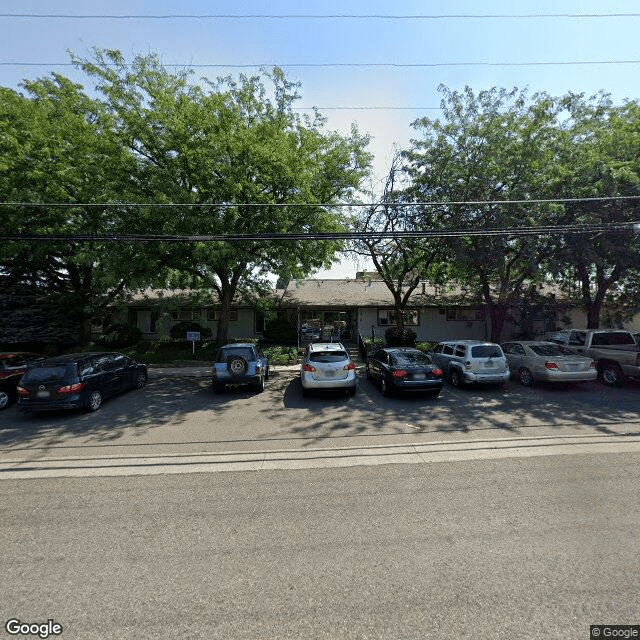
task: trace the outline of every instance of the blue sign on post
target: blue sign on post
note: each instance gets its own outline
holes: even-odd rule
[[[200,332],[194,331],[187,331],[187,341],[191,341],[192,343],[192,355],[196,354],[195,353],[195,341],[200,341],[201,337],[200,336]]]

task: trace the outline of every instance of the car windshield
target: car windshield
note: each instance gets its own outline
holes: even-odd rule
[[[561,355],[576,356],[575,352],[574,352],[569,349],[559,345],[553,345],[530,345],[531,350],[536,354],[542,356],[557,356]]]
[[[502,352],[499,346],[495,345],[478,345],[472,347],[471,352],[471,356],[475,358],[487,358],[502,357]]]
[[[429,356],[421,352],[417,351],[415,352],[404,352],[392,354],[392,364],[399,366],[432,366],[433,363]]]
[[[75,376],[77,372],[75,363],[67,364],[56,364],[40,366],[28,370],[23,377],[23,382],[37,383],[50,381],[65,380],[66,378]]]
[[[310,362],[326,363],[337,362],[346,360],[350,359],[348,355],[345,351],[341,350],[334,350],[328,351],[312,352],[309,357]]]
[[[233,357],[241,357],[247,360],[253,360],[253,350],[249,347],[237,347],[231,348],[220,349],[217,360],[218,363],[223,363],[227,362],[228,358]]]

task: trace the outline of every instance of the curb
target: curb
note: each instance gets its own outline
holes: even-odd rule
[[[541,456],[640,452],[640,436],[598,435],[524,437],[482,441],[471,440],[339,448],[306,450],[294,449],[273,451],[151,455],[147,456],[135,455],[76,458],[63,457],[38,460],[5,460],[0,463],[0,480],[32,478],[149,475],[172,474],[290,470],[397,464],[417,464]]]

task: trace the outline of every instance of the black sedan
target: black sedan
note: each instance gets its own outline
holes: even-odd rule
[[[443,375],[441,370],[436,366],[428,355],[414,348],[404,348],[385,348],[377,351],[368,357],[366,365],[367,377],[374,380],[380,385],[383,395],[387,396],[396,391],[417,391],[424,392],[430,397],[437,397],[441,392],[443,385]]]
[[[129,389],[145,387],[147,379],[147,366],[121,353],[82,353],[66,355],[48,359],[34,365],[23,376],[17,389],[19,395],[18,408],[30,412],[64,409],[83,408],[89,411],[96,411],[101,407],[104,399]]]
[[[17,396],[17,388],[19,380],[29,367],[35,363],[44,359],[44,356],[30,352],[6,352],[0,354],[0,410],[6,409],[14,402]]]

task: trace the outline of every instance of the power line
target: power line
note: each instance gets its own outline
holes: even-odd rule
[[[633,65],[640,64],[640,60],[596,60],[592,61],[540,61],[518,62],[481,62],[477,61],[467,62],[402,63],[386,62],[349,62],[345,63],[333,62],[309,63],[276,63],[272,62],[262,63],[188,63],[163,64],[164,67],[189,69],[204,68],[263,68],[276,66],[282,68],[351,68],[425,68],[448,67],[504,67],[569,66],[622,65]],[[36,62],[0,61],[0,66],[51,67],[77,67],[76,63],[64,62]],[[104,63],[112,67],[119,66],[114,63]]]
[[[379,240],[386,239],[416,239],[470,237],[514,237],[556,235],[560,234],[567,235],[609,232],[625,230],[640,234],[640,220],[635,222],[575,225],[560,225],[533,227],[468,229],[434,229],[419,231],[400,231],[392,232],[360,231],[292,233],[226,234],[198,235],[115,234],[111,235],[83,234],[1,234],[0,239],[14,241],[60,242],[66,241],[109,242],[218,242],[293,241]]]
[[[221,208],[242,207],[271,208],[304,207],[347,208],[388,206],[399,208],[427,206],[468,206],[501,205],[550,204],[625,201],[635,201],[640,200],[640,195],[634,196],[606,196],[598,197],[531,199],[497,200],[439,201],[395,202],[343,203],[260,203],[253,202],[235,203],[170,203],[150,202],[146,203],[132,202],[79,203],[57,202],[0,202],[0,207],[38,207],[71,208],[129,207],[138,208],[144,207],[161,208]]]
[[[95,19],[115,19],[119,20],[136,19],[164,20],[183,19],[229,19],[233,20],[256,19],[340,19],[359,20],[363,19],[390,20],[436,20],[459,19],[552,19],[557,18],[578,19],[623,18],[640,17],[640,13],[598,13],[576,14],[567,13],[549,14],[381,14],[160,14],[100,14],[96,15],[84,14],[20,14],[0,13],[0,18],[53,19],[72,19],[76,20]]]

